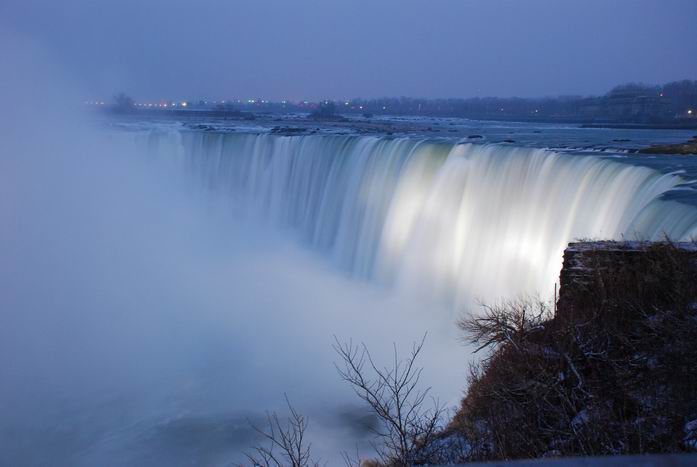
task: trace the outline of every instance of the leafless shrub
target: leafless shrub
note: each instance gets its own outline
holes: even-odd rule
[[[548,304],[538,299],[520,299],[506,301],[496,305],[482,305],[482,311],[476,315],[470,315],[458,321],[458,327],[466,334],[468,342],[480,346],[474,351],[477,352],[485,348],[495,348],[502,344],[507,344],[519,349],[521,343],[532,333],[542,329],[544,320],[550,318],[550,308]]]
[[[253,448],[253,453],[245,454],[252,467],[319,467],[319,462],[311,459],[311,444],[306,441],[305,434],[308,425],[307,418],[294,409],[287,396],[284,397],[289,410],[289,415],[286,423],[282,423],[275,412],[267,414],[267,426],[266,431],[252,424],[253,429],[267,441],[268,445],[260,445]]]
[[[444,408],[435,400],[427,398],[430,388],[420,389],[419,385],[422,369],[416,366],[416,362],[423,348],[426,335],[421,341],[414,344],[407,358],[400,361],[395,345],[393,362],[387,367],[378,366],[365,345],[354,345],[351,341],[342,343],[335,338],[334,348],[341,361],[335,366],[342,379],[351,385],[355,392],[372,410],[380,420],[379,427],[374,429],[377,440],[373,446],[382,465],[397,466],[405,466],[432,463],[437,457],[440,446],[437,440],[443,424]]]

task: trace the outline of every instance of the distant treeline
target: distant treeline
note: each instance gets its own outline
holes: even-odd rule
[[[359,115],[369,118],[375,115],[405,115],[443,117],[457,117],[494,120],[543,121],[599,123],[614,122],[639,123],[656,123],[697,121],[697,80],[683,80],[660,85],[651,85],[631,83],[618,86],[601,96],[568,96],[537,98],[504,98],[492,97],[433,99],[404,97],[392,98],[336,100],[293,102],[289,101],[275,102],[262,99],[174,102],[162,101],[158,104],[137,103],[123,93],[115,96],[112,108],[118,111],[149,110],[155,111],[190,110],[213,112],[228,115],[236,114],[306,112],[324,119],[332,119],[338,115]]]
[[[617,86],[603,96],[568,96],[537,98],[504,98],[492,97],[433,99],[402,97],[397,98],[355,99],[344,101],[333,101],[337,113],[344,114],[385,115],[413,115],[494,119],[542,120],[604,122],[662,122],[694,118],[697,111],[697,81],[685,80],[657,86],[634,83]],[[317,108],[318,104],[306,103],[287,103],[261,102],[257,100],[254,104],[244,103],[240,106],[246,110],[266,111],[311,111]]]

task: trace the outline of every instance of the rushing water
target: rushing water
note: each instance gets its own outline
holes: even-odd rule
[[[436,142],[421,139],[354,136],[286,136],[187,131],[150,132],[149,145],[157,155],[178,157],[210,186],[228,192],[236,207],[250,215],[260,215],[299,234],[303,242],[324,253],[353,276],[378,281],[424,294],[460,306],[474,299],[492,300],[528,293],[550,297],[559,272],[562,251],[569,242],[581,238],[608,239],[656,239],[660,238],[687,239],[697,233],[697,208],[660,198],[683,183],[677,175],[597,157],[564,154],[542,149]]]

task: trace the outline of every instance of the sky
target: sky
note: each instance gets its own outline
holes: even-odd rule
[[[697,78],[697,0],[28,0],[3,0],[0,4],[0,26],[19,44],[27,42],[41,49],[77,83],[85,98],[107,98],[122,90],[137,99],[180,98],[232,99],[257,97],[280,100],[397,96],[428,97],[520,96],[529,97],[568,94],[602,94],[614,85],[630,81],[656,83]]]

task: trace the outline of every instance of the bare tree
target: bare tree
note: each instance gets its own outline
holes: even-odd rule
[[[335,364],[338,372],[342,379],[350,384],[358,396],[369,405],[381,422],[378,427],[373,429],[378,440],[373,446],[383,465],[402,466],[429,463],[436,455],[438,434],[442,428],[444,409],[436,400],[427,399],[430,388],[420,389],[419,382],[423,369],[416,366],[416,361],[422,351],[426,335],[419,342],[414,343],[410,355],[404,360],[400,361],[395,344],[394,349],[394,360],[390,366],[380,367],[375,363],[366,345],[354,345],[352,341],[342,343],[335,337],[334,349],[340,358],[341,365]]]
[[[468,342],[480,346],[474,351],[477,352],[487,347],[494,348],[504,343],[518,349],[521,343],[529,334],[542,329],[544,321],[550,317],[550,307],[544,302],[538,299],[521,299],[517,300],[506,301],[500,304],[491,306],[482,304],[483,312],[478,315],[470,315],[458,321],[458,327],[466,334]]]
[[[311,444],[306,442],[305,435],[308,424],[307,418],[295,410],[286,394],[285,398],[289,411],[289,415],[285,424],[281,423],[276,413],[267,413],[267,429],[263,430],[252,423],[252,428],[267,441],[267,445],[260,445],[253,448],[253,453],[245,454],[252,467],[317,467],[321,464],[311,458]]]

